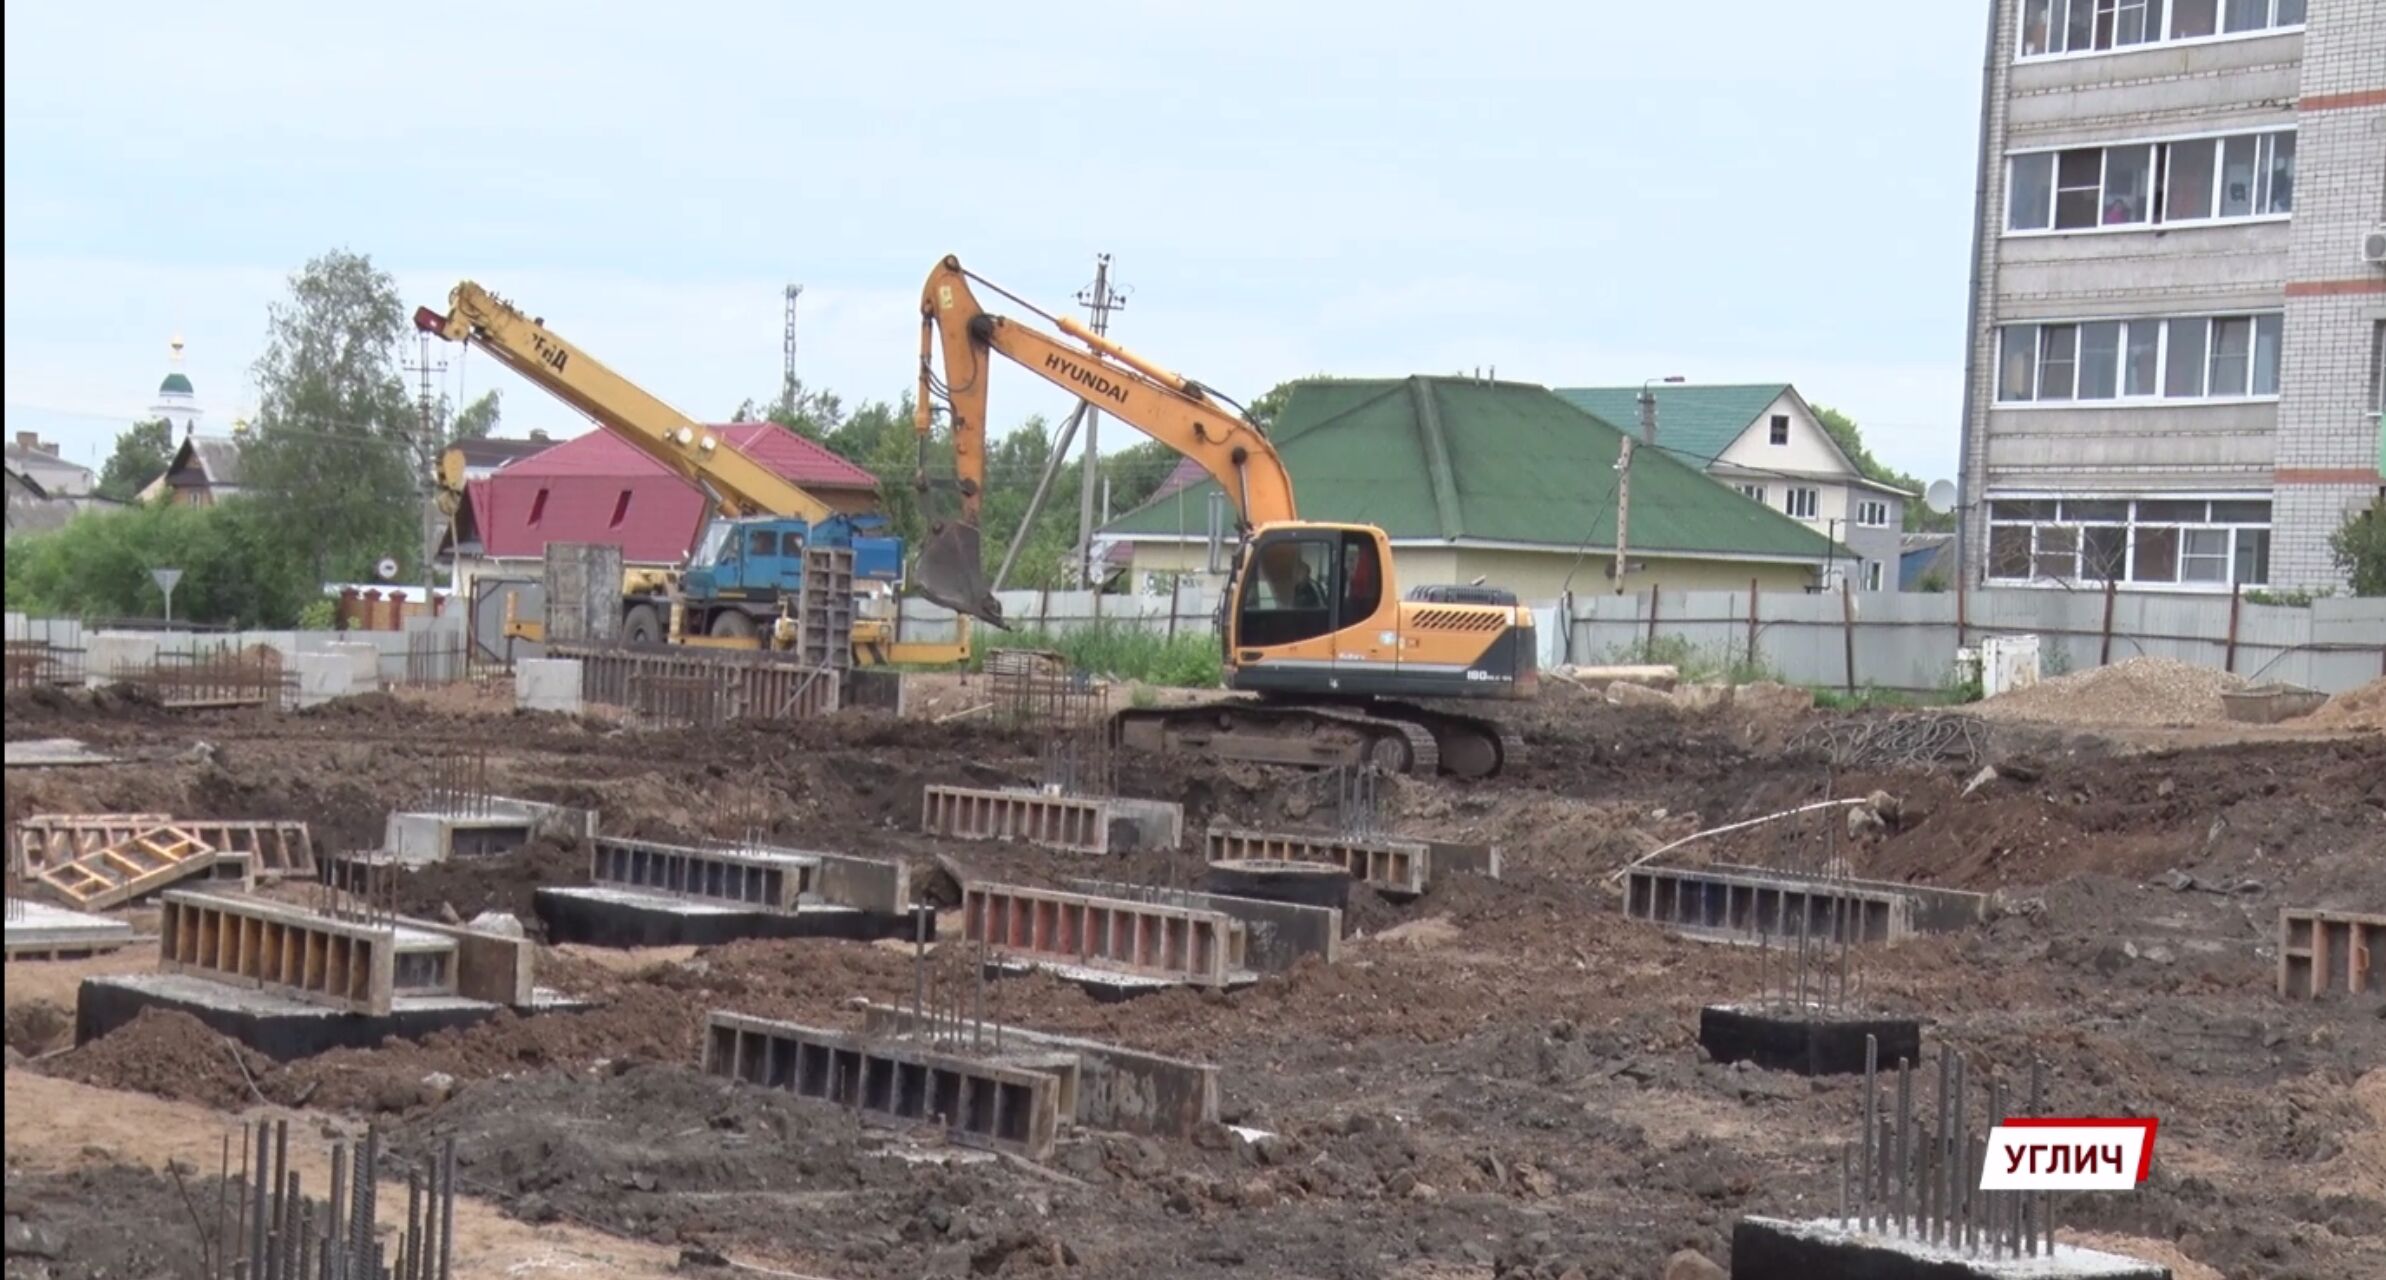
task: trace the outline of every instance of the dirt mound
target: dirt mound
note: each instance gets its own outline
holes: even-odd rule
[[[194,1204],[211,1216],[226,1188],[217,1178],[186,1173],[180,1186],[166,1173],[131,1165],[109,1164],[52,1174],[9,1169],[7,1187],[8,1276],[196,1278],[202,1276],[200,1228],[193,1222]]]
[[[149,1008],[115,1031],[48,1063],[50,1074],[88,1084],[230,1109],[255,1101],[249,1080],[262,1077],[274,1069],[271,1059],[247,1050],[188,1014]]]
[[[2108,666],[2060,676],[1986,700],[1974,709],[1982,716],[2079,725],[2151,727],[2203,724],[2225,720],[2220,694],[2245,687],[2246,681],[2229,673],[2168,658],[2136,657]]]
[[[2297,723],[2316,728],[2386,730],[2386,676],[2338,694],[2310,715]]]
[[[7,1007],[5,1024],[5,1039],[8,1046],[27,1056],[36,1056],[67,1043],[71,1039],[74,1019],[72,1011],[50,1001],[36,999]]]

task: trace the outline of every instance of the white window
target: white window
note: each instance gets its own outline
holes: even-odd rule
[[[2271,504],[2263,499],[2143,498],[1998,499],[1990,501],[1989,577],[2010,582],[2101,583],[2107,579],[2151,586],[2224,587],[2267,583]]]
[[[2020,324],[2001,326],[1996,395],[1999,403],[2056,402],[2145,402],[2210,398],[2268,398],[2278,396],[2284,318],[2280,312],[2247,315],[2156,318]]]
[[[1879,562],[1868,562],[1865,567],[1865,590],[1879,592],[1883,587],[1883,565]]]
[[[1743,483],[1737,486],[1739,492],[1744,496],[1762,504],[1767,501],[1767,494],[1766,485]]]
[[[1815,519],[1819,508],[1819,491],[1813,488],[1793,488],[1786,491],[1785,512],[1794,518],[1809,520]]]
[[[1769,439],[1771,444],[1777,446],[1788,445],[1790,422],[1788,415],[1776,414],[1771,416]]]
[[[2287,216],[2293,210],[2296,134],[2290,129],[2019,153],[2009,156],[2007,230],[2013,232],[2065,231]]]
[[[2017,56],[2022,59],[2119,51],[2150,44],[2258,34],[2303,26],[2308,0],[2023,0]]]
[[[1862,500],[1857,505],[1856,524],[1865,527],[1886,527],[1889,523],[1889,505],[1885,501],[1875,500]]]

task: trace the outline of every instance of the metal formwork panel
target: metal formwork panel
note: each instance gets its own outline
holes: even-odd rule
[[[2281,998],[2317,999],[2321,997],[2386,993],[2386,937],[2386,915],[2313,909],[2282,908],[2280,914],[2278,987]]]
[[[976,840],[1017,840],[1072,852],[1106,854],[1110,851],[1108,806],[1096,798],[962,788],[931,784],[923,789],[923,830],[929,834]]]

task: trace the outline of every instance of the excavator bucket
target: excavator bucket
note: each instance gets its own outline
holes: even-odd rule
[[[914,581],[923,597],[1007,631],[999,599],[994,595],[983,568],[981,531],[977,526],[956,519],[936,526],[925,541],[913,568]]]

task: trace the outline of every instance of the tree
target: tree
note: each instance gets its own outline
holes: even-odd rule
[[[500,419],[499,391],[493,389],[484,393],[453,416],[446,434],[446,443],[451,445],[459,441],[469,439],[484,439],[494,434]]]
[[[1310,377],[1280,382],[1246,406],[1248,420],[1265,430],[1272,428],[1289,399],[1292,391],[1300,382],[1322,379],[1327,375],[1320,373]]]
[[[242,446],[243,486],[249,498],[262,504],[273,545],[310,563],[315,580],[359,576],[385,554],[409,564],[418,558],[420,482],[438,451],[438,442],[423,438],[419,408],[408,395],[400,371],[401,343],[408,331],[407,313],[393,279],[363,255],[335,249],[309,262],[290,279],[290,298],[270,307],[267,348],[255,366],[260,406]]]
[[[203,622],[278,626],[292,623],[305,603],[319,595],[305,557],[287,554],[270,531],[273,513],[265,503],[234,501],[206,507],[157,502],[118,513],[84,513],[56,531],[13,539],[5,558],[7,606],[12,610],[84,618],[158,617],[163,607],[149,570],[173,566],[184,571],[173,600],[177,618]]]
[[[113,452],[105,463],[95,488],[99,495],[128,503],[166,471],[171,463],[175,448],[170,421],[161,418],[137,422],[117,437]]]
[[[1865,478],[1918,494],[1926,488],[1922,481],[1878,461],[1865,446],[1857,423],[1844,412],[1815,403],[1812,408],[1824,429]],[[1905,503],[1905,528],[1910,531],[1948,532],[1955,529],[1955,513],[1933,513],[1916,498]]]
[[[2367,508],[2350,515],[2330,537],[2330,546],[2335,563],[2349,577],[2354,594],[2361,596],[2386,596],[2386,496],[2373,500]]]

